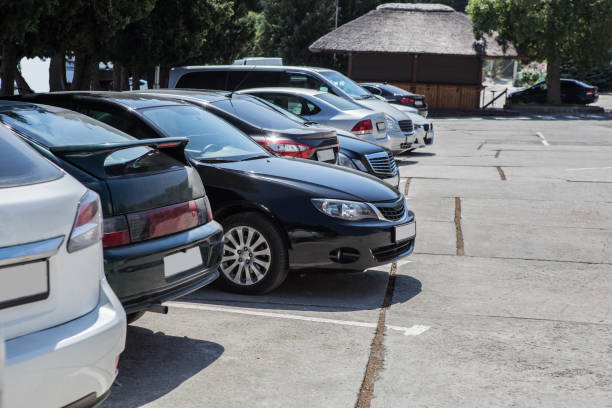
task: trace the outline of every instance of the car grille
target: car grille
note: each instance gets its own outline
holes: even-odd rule
[[[393,156],[391,153],[381,152],[382,153],[377,153],[366,155],[366,159],[372,168],[374,172],[390,176],[394,176],[397,172],[397,165]]]
[[[388,220],[395,221],[399,220],[403,218],[405,213],[405,200],[403,196],[399,200],[393,203],[379,203],[375,204],[376,207],[384,217]]]
[[[413,246],[414,242],[414,237],[406,240],[395,243],[394,244],[381,247],[372,250],[372,253],[375,258],[377,262],[387,262],[392,260],[411,250]]]
[[[402,132],[412,132],[413,130],[413,124],[411,120],[402,120],[398,122],[399,124],[399,126]]]

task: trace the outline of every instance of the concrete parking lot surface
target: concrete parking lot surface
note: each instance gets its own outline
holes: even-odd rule
[[[407,186],[409,205],[418,218],[416,254],[394,264],[358,275],[321,274],[293,275],[276,293],[258,297],[237,296],[209,287],[171,304],[169,315],[148,314],[128,329],[127,349],[121,357],[119,379],[104,407],[489,407],[612,407],[612,119],[561,119],[436,119],[436,145],[400,158],[401,174]]]

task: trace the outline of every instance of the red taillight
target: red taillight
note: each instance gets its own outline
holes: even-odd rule
[[[587,95],[594,95],[595,93],[595,89],[591,88],[592,89],[588,89],[586,92]]]
[[[154,209],[105,219],[104,224],[103,247],[109,248],[160,237],[180,232],[205,224],[213,219],[211,208],[207,196],[199,199]]]
[[[335,145],[333,148],[333,150],[335,153],[339,153],[339,145]]]
[[[400,99],[400,103],[405,104],[414,105],[415,102],[414,99],[407,97],[403,97]]]
[[[373,125],[371,120],[370,119],[366,119],[359,122],[352,128],[351,133],[355,134],[356,135],[363,135],[372,134],[373,132]]]
[[[314,147],[307,145],[288,140],[268,140],[258,142],[263,145],[267,149],[282,155],[292,157],[309,159],[315,154],[316,150]]]

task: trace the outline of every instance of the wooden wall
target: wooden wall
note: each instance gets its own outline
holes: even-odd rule
[[[386,82],[415,93],[424,94],[428,105],[432,108],[463,110],[478,109],[480,104],[481,78],[482,66],[479,57],[459,56],[448,56],[421,54],[416,57],[409,54],[362,53],[354,53],[350,55],[349,76],[359,82]]]

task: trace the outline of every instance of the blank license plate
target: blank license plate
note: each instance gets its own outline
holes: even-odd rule
[[[397,242],[412,238],[416,235],[416,225],[415,221],[410,223],[406,224],[395,227],[395,241]]]
[[[417,100],[415,102],[415,106],[423,106],[423,101]]]
[[[0,268],[0,308],[12,306],[46,298],[48,294],[49,290],[47,267],[47,261],[39,261],[19,265]]]
[[[201,265],[203,262],[201,252],[199,247],[195,247],[182,252],[180,252],[164,257],[164,273],[166,278],[171,277],[180,273],[184,272]]]
[[[321,150],[317,151],[317,157],[318,161],[332,161],[336,158],[334,154],[333,149],[324,149],[326,150]]]

